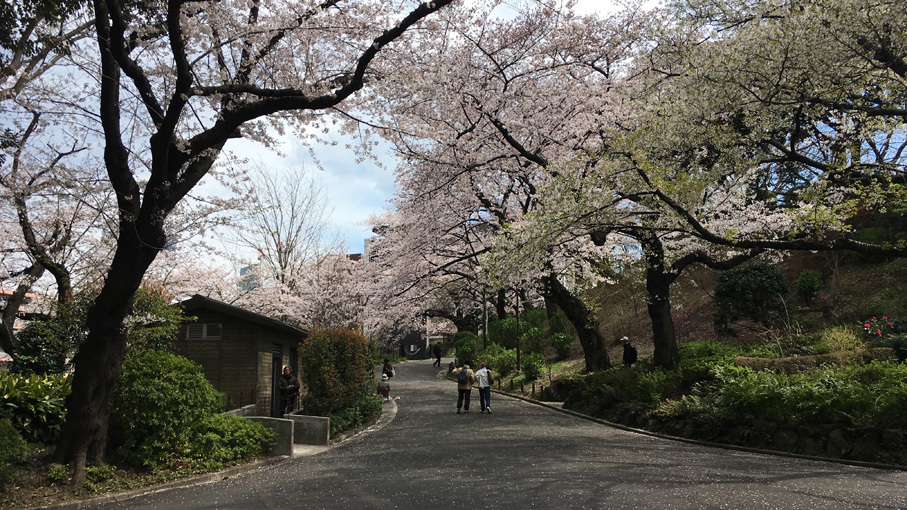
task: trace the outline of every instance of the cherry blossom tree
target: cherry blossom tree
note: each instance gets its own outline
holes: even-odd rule
[[[374,78],[383,51],[420,22],[452,2],[444,0],[424,4],[331,0],[323,2],[173,2],[157,5],[113,1],[93,3],[98,65],[90,70],[100,86],[98,115],[104,140],[104,167],[116,200],[116,245],[104,284],[88,316],[89,333],[75,358],[76,368],[65,427],[56,452],[57,459],[73,467],[75,484],[82,483],[85,465],[103,462],[112,391],[125,355],[124,318],[129,315],[133,297],[147,269],[167,244],[167,217],[211,169],[230,139],[239,136],[270,143],[269,129],[305,129],[317,126]]]

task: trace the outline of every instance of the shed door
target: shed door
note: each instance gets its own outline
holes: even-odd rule
[[[282,373],[282,345],[276,343],[272,345],[272,381],[271,404],[271,416],[280,418],[282,415],[282,411],[280,408],[280,396],[278,388],[278,383]]]

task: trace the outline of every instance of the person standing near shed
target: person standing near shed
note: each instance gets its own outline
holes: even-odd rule
[[[457,410],[457,414],[461,414],[461,407],[467,414],[469,411],[472,385],[476,382],[474,371],[470,369],[469,364],[464,364],[463,366],[452,371],[452,374],[457,377],[458,391]]]
[[[281,407],[283,414],[288,414],[294,410],[296,398],[298,397],[300,385],[297,378],[293,375],[290,367],[286,365],[283,369],[283,373],[278,383],[278,389],[280,393],[281,403]]]

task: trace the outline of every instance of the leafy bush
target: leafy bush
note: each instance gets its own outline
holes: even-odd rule
[[[902,411],[907,402],[907,367],[897,363],[875,361],[869,364],[844,367],[825,367],[806,372],[788,375],[765,371],[755,372],[747,368],[724,366],[715,368],[721,383],[716,402],[728,414],[739,417],[754,416],[779,421],[799,420],[816,424],[836,423],[854,427],[877,426],[902,429],[907,423]]]
[[[500,374],[503,376],[515,371],[517,367],[516,362],[516,350],[504,348],[496,344],[492,344],[486,352],[485,360],[491,370]]]
[[[366,423],[375,418],[382,412],[383,400],[379,395],[368,395],[362,397],[354,403],[346,408],[335,411],[329,415],[331,428],[330,433],[332,437],[347,429]]]
[[[5,491],[8,474],[10,467],[15,464],[24,461],[28,453],[28,445],[13,425],[6,419],[0,419],[0,491]]]
[[[826,329],[821,332],[820,337],[819,344],[817,348],[817,354],[832,352],[848,351],[863,348],[864,344],[863,340],[853,329],[843,326],[839,326]]]
[[[524,332],[522,336],[522,347],[524,351],[539,353],[542,353],[547,344],[543,331],[536,327],[532,327]]]
[[[788,292],[787,286],[783,276],[776,265],[764,262],[751,262],[723,272],[719,275],[714,288],[714,298],[717,309],[714,316],[714,324],[716,333],[731,335],[735,334],[732,324],[742,319],[748,319],[769,326],[776,325],[785,312],[784,299]]]
[[[63,375],[25,375],[0,373],[0,417],[7,418],[28,442],[52,444],[59,436],[66,415],[65,400],[71,390],[71,378]]]
[[[524,331],[534,328],[543,329],[548,319],[546,310],[543,308],[531,308],[526,310],[520,315],[521,327]]]
[[[55,322],[36,320],[28,322],[17,335],[17,341],[10,372],[28,375],[33,374],[62,374],[65,367],[66,357],[69,347],[63,339],[63,335]]]
[[[712,340],[685,343],[678,346],[680,357],[679,371],[682,385],[689,386],[697,382],[712,380],[711,368],[717,364],[732,363],[735,357],[740,355],[742,350],[738,344]]]
[[[460,364],[467,363],[474,363],[477,358],[480,341],[480,337],[468,332],[463,332],[459,339],[454,342],[455,355]]]
[[[555,351],[557,360],[561,360],[566,359],[570,354],[570,350],[574,340],[573,336],[567,333],[561,332],[554,334],[551,338],[550,342]]]
[[[808,303],[813,299],[819,296],[819,293],[823,287],[820,271],[808,269],[801,271],[796,280],[796,294],[802,299],[804,303]]]
[[[327,416],[336,411],[353,405],[364,396],[376,394],[376,384],[371,354],[373,348],[367,338],[357,331],[344,328],[324,328],[311,331],[300,347],[301,374],[309,392],[304,399],[302,404],[307,414]]]
[[[523,353],[521,357],[521,370],[526,380],[535,380],[540,376],[545,365],[545,359],[543,355],[533,352],[528,353]]]
[[[515,317],[509,317],[502,320],[489,322],[488,333],[488,338],[490,342],[496,343],[507,348],[515,348],[517,335],[517,322]]]
[[[223,398],[204,377],[200,366],[192,361],[172,354],[149,351],[135,357],[127,358],[123,365],[122,374],[114,389],[114,406],[110,419],[110,445],[120,459],[132,465],[156,467],[172,456],[184,457],[189,455],[195,426],[209,416],[223,411]]]
[[[226,413],[207,416],[194,428],[193,447],[191,455],[210,468],[218,468],[223,465],[247,460],[270,450],[275,440],[274,432],[257,423]]]

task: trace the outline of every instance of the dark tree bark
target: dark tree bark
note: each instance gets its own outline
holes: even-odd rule
[[[560,282],[554,273],[545,278],[545,289],[551,300],[564,311],[565,316],[573,325],[579,338],[584,354],[586,369],[589,372],[604,370],[610,368],[611,364],[608,356],[604,339],[597,329],[595,320],[591,317],[591,313],[582,301],[571,293]]]
[[[506,319],[507,315],[506,310],[506,291],[503,289],[499,289],[495,301],[495,311],[497,316],[497,320],[502,320]]]

